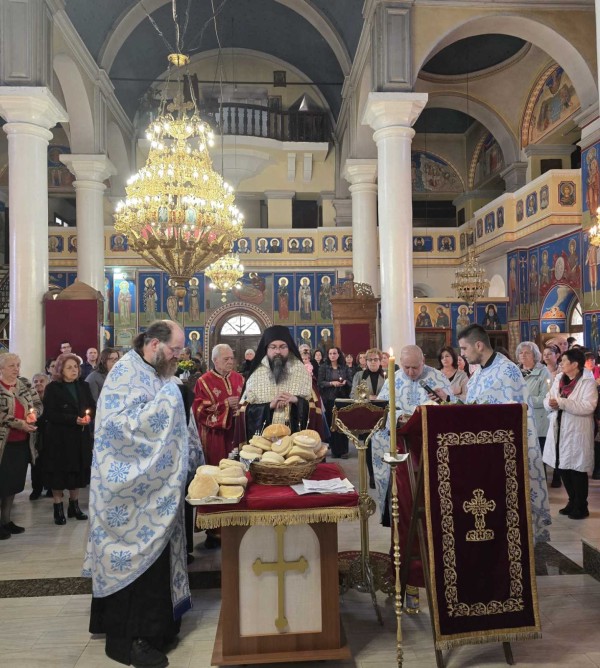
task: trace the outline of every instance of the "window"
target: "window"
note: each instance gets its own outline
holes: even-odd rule
[[[227,320],[224,324],[221,330],[221,335],[228,336],[251,335],[261,335],[261,331],[259,326],[255,320],[248,316],[238,315]]]

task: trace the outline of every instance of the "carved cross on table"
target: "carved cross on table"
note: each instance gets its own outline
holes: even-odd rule
[[[492,500],[490,501],[485,498],[483,490],[477,489],[473,491],[473,498],[469,501],[463,502],[463,510],[467,513],[473,514],[475,519],[475,530],[469,530],[466,535],[466,540],[472,542],[477,542],[490,540],[494,540],[494,531],[490,529],[485,529],[485,517],[487,513],[495,510],[497,504]]]
[[[277,537],[277,560],[274,562],[264,562],[259,558],[256,559],[252,567],[255,574],[259,576],[266,572],[276,572],[278,579],[278,615],[275,621],[275,625],[279,632],[283,632],[288,626],[288,621],[285,615],[285,575],[287,571],[297,571],[303,574],[308,567],[308,561],[302,556],[298,560],[286,562],[284,556],[284,534],[287,527],[283,525],[275,526],[275,530]]]

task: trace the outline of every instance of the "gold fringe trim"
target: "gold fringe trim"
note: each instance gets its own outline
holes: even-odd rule
[[[462,634],[458,637],[445,640],[439,640],[435,641],[435,650],[448,650],[463,646],[476,644],[493,643],[514,642],[522,640],[533,640],[542,638],[542,633],[538,631],[532,630],[520,632],[516,628],[512,633],[508,632],[491,631]]]
[[[270,526],[287,525],[286,526],[316,523],[336,523],[342,521],[355,521],[359,519],[360,512],[358,507],[346,508],[332,507],[330,508],[317,508],[302,510],[276,511],[236,511],[209,513],[205,514],[198,513],[196,519],[196,527],[201,530],[232,526],[247,526],[266,525]]]

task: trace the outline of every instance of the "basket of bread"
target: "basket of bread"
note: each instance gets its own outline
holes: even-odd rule
[[[265,428],[262,434],[253,436],[248,443],[243,445],[240,451],[240,459],[248,464],[254,482],[265,485],[286,485],[297,484],[303,479],[310,477],[319,462],[323,461],[328,446],[322,443],[318,432],[308,429],[292,434],[287,426],[280,424],[274,424]]]
[[[228,459],[221,459],[219,466],[203,465],[198,467],[194,478],[189,486],[186,501],[192,505],[227,504],[237,504],[243,496],[248,481],[244,467],[240,462]]]

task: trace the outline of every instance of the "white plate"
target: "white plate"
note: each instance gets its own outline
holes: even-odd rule
[[[206,497],[202,499],[193,499],[189,497],[189,495],[185,497],[186,502],[193,506],[206,505],[226,505],[237,504],[243,497],[243,493],[239,497],[231,498],[225,498],[216,496],[212,496]]]

